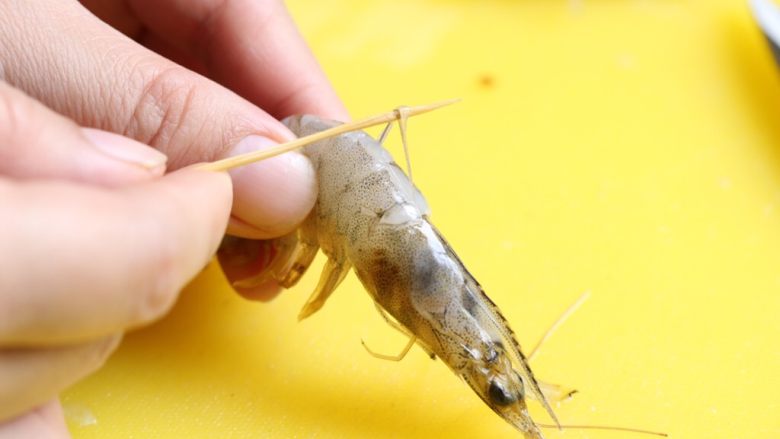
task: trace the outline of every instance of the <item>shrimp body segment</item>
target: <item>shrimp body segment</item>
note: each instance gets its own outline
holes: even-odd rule
[[[381,145],[364,132],[352,132],[312,144],[303,150],[316,168],[319,184],[319,194],[315,208],[300,229],[282,240],[279,255],[270,270],[257,279],[242,281],[247,284],[267,281],[270,275],[287,287],[295,283],[308,266],[319,246],[328,258],[319,284],[299,316],[304,318],[319,309],[352,267],[375,302],[395,319],[422,348],[440,358],[477,393],[486,404],[529,439],[541,439],[542,435],[528,413],[525,401],[525,389],[545,406],[554,417],[506,321],[428,218],[430,213],[425,199]],[[295,116],[285,120],[285,124],[298,136],[308,135],[339,124],[312,116]]]

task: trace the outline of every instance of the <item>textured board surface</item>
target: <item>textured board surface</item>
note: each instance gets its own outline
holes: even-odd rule
[[[295,0],[289,7],[355,118],[400,106],[462,96],[463,103],[409,121],[415,181],[427,196],[436,224],[511,322],[522,345],[529,348],[565,308],[587,290],[592,298],[559,329],[532,365],[540,379],[579,389],[580,394],[554,407],[562,423],[629,425],[668,432],[675,438],[780,438],[780,349],[780,75],[742,0],[348,1],[322,2]],[[212,265],[186,290],[168,318],[130,335],[103,369],[62,396],[75,438],[431,438],[519,437],[444,366],[416,348],[400,363],[378,361],[363,352],[361,337],[379,352],[396,353],[406,340],[384,324],[352,274],[320,312],[299,325],[295,316],[317,281],[321,258],[300,284],[270,304],[249,303],[233,295],[217,267]],[[548,438],[611,438],[640,436],[596,431],[547,432]],[[403,161],[396,131],[389,141],[399,163]],[[548,422],[542,410],[531,402],[535,419]]]

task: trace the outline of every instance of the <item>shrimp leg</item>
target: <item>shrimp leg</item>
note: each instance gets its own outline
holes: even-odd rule
[[[541,338],[536,344],[527,357],[527,361],[531,362],[542,346],[563,323],[590,297],[590,291],[586,291],[571,305],[563,313],[545,332]],[[573,397],[571,396],[579,391],[576,389],[566,389],[560,385],[539,381],[538,383],[544,397],[549,400],[561,401]],[[535,395],[528,395],[532,397]]]
[[[402,106],[395,109],[395,111],[398,116],[398,122],[401,135],[404,152],[406,160],[408,179],[413,182],[411,164],[408,148],[407,135],[406,136],[407,128],[407,120],[409,116],[411,111],[410,107]]]
[[[375,307],[380,315],[388,325],[410,339],[409,348],[405,348],[400,355],[392,356],[377,354],[369,348],[363,340],[360,340],[367,352],[376,358],[398,361],[402,360],[411,347],[417,339],[410,331],[399,323],[389,317],[383,309],[378,303],[374,302]],[[418,345],[423,349],[432,360],[435,360],[436,356],[431,350],[422,344]]]
[[[316,238],[316,229],[312,226],[313,221],[306,221],[299,229],[277,240],[276,244],[278,253],[274,258],[269,267],[256,276],[235,282],[234,286],[241,288],[250,288],[274,280],[287,289],[295,285],[312,262],[319,248]]]
[[[556,384],[539,381],[538,383],[543,395],[544,395],[547,400],[558,401],[562,401],[566,400],[570,398],[575,394],[579,392],[577,389],[567,389],[560,385]]]
[[[374,302],[375,307],[380,315],[388,325],[395,329],[401,333],[409,337],[412,337],[412,335],[407,329],[397,322],[389,318],[385,312],[378,303]]]
[[[368,353],[376,358],[391,361],[397,362],[403,360],[417,340],[416,336],[411,336],[408,341],[406,345],[400,353],[394,356],[390,355],[380,354],[373,351],[361,340],[361,343]]]
[[[324,304],[328,298],[343,280],[349,272],[351,265],[347,260],[340,260],[330,257],[327,261],[323,269],[318,285],[301,310],[298,316],[299,321],[306,318],[320,309]]]
[[[571,305],[556,320],[545,332],[543,335],[531,350],[527,357],[527,361],[530,363],[539,351],[541,347],[552,335],[574,312],[578,310],[581,305],[590,298],[590,291],[586,291]]]
[[[381,145],[383,145],[388,135],[391,130],[393,124],[394,123],[390,122],[385,127],[377,140],[377,142]]]

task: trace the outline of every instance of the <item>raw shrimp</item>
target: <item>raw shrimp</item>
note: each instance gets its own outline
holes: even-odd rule
[[[437,356],[468,384],[487,405],[529,439],[542,439],[542,434],[527,412],[525,389],[542,404],[554,421],[558,423],[505,319],[429,219],[429,208],[423,196],[380,144],[364,132],[351,132],[311,144],[302,150],[313,162],[319,182],[319,193],[315,208],[300,228],[278,242],[278,253],[268,270],[257,276],[237,282],[237,286],[249,287],[273,279],[288,288],[295,284],[311,263],[320,247],[328,258],[316,289],[299,314],[300,320],[319,310],[350,270],[354,270],[382,314],[389,313],[395,320],[385,319],[411,338],[404,354],[415,342],[432,356]],[[327,121],[314,116],[294,116],[283,121],[297,136],[304,136],[335,126],[339,122]]]

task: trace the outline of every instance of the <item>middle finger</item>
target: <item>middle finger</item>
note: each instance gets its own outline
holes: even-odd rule
[[[47,401],[64,389],[100,367],[108,356],[118,345],[121,339],[121,335],[114,335],[96,341],[75,345],[35,349],[0,349],[0,421],[20,414]]]

